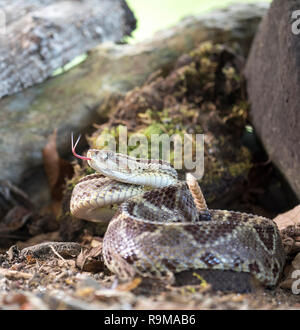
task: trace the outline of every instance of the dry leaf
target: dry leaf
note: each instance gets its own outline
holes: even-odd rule
[[[44,166],[51,192],[55,186],[58,180],[59,176],[59,157],[56,146],[57,130],[58,129],[55,129],[52,135],[49,136],[48,141],[46,145],[43,149],[43,156]]]
[[[32,215],[32,211],[28,210],[29,209],[22,207],[24,206],[15,206],[6,214],[2,221],[0,225],[0,231],[1,233],[8,232],[12,232],[17,230],[21,228],[25,223]]]
[[[10,238],[25,238],[27,234],[24,235],[24,230],[22,233],[22,228],[26,225],[29,219],[33,219],[35,214],[35,207],[25,192],[8,181],[0,181],[0,232],[1,238]],[[3,242],[4,246],[6,244]]]
[[[73,168],[71,164],[65,160],[60,158],[57,149],[56,141],[57,135],[57,129],[55,129],[52,135],[49,136],[48,141],[46,145],[43,149],[43,160],[45,171],[47,176],[52,198],[52,206],[51,204],[52,211],[56,216],[60,214],[61,209],[61,205],[63,196],[63,187],[66,178],[71,178],[74,173]]]
[[[80,254],[78,256],[76,260],[76,266],[82,270],[84,271],[93,272],[99,272],[104,270],[105,268],[103,259],[102,254],[102,244],[100,244],[100,245],[96,247],[89,250],[82,250]]]

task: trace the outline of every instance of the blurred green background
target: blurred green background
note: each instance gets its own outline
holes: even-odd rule
[[[137,28],[132,34],[133,38],[129,38],[127,41],[131,43],[137,42],[152,36],[156,31],[172,26],[186,16],[200,14],[215,8],[227,6],[232,3],[245,3],[262,2],[264,1],[271,2],[271,0],[127,0],[127,3],[134,13],[138,21]]]

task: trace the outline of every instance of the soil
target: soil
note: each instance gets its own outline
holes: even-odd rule
[[[54,242],[40,244],[34,248],[28,248],[20,251],[15,247],[5,254],[0,256],[2,264],[0,271],[0,308],[5,309],[80,309],[84,310],[97,309],[161,309],[165,310],[172,309],[176,310],[181,309],[187,310],[192,309],[300,309],[300,295],[292,294],[290,290],[285,290],[279,287],[273,290],[256,287],[252,293],[242,294],[229,292],[212,291],[208,284],[188,285],[177,287],[162,282],[158,283],[146,282],[138,278],[126,283],[119,283],[114,275],[109,274],[107,270],[94,272],[80,270],[75,255],[80,255],[80,245],[75,243],[61,243]],[[101,240],[97,240],[98,248],[101,244]]]

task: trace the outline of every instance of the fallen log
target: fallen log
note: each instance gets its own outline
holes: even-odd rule
[[[136,25],[135,18],[124,0],[87,0],[83,1],[35,0],[20,1],[16,0],[1,0],[0,10],[5,19],[5,28],[0,35],[0,98],[6,95],[10,95],[41,82],[48,78],[57,68],[61,67],[77,56],[84,53],[102,42],[109,41],[120,41],[125,35],[129,35]]]

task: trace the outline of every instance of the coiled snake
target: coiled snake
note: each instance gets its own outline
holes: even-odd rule
[[[74,150],[78,141],[72,149],[75,156],[87,160],[89,165],[98,172],[83,178],[74,188],[71,199],[70,208],[72,214],[77,217],[94,221],[102,221],[98,218],[99,209],[115,203],[121,204],[117,212],[109,223],[103,242],[103,256],[106,266],[122,280],[137,275],[145,277],[159,277],[198,269],[249,274],[261,283],[268,286],[276,286],[285,261],[285,255],[277,226],[272,220],[260,216],[232,211],[208,209],[196,180],[191,175],[187,175],[187,181],[178,181],[176,170],[164,161],[137,159],[105,150],[90,149],[85,157],[77,155]]]

